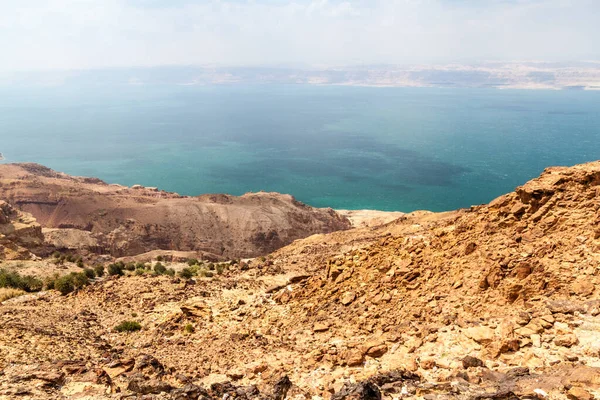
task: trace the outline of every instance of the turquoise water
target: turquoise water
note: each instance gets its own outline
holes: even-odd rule
[[[0,150],[9,162],[33,161],[70,174],[99,177],[111,183],[150,185],[188,195],[220,192],[235,194],[263,190],[290,193],[310,205],[352,209],[411,210],[417,209],[446,210],[487,202],[538,175],[546,166],[573,164],[600,159],[600,92],[465,89],[266,86],[163,86],[65,87],[17,89],[0,88]]]

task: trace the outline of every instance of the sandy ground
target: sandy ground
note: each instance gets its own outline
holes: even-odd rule
[[[402,217],[406,213],[400,212],[396,212],[372,210],[340,210],[336,209],[335,211],[339,214],[348,218],[354,227],[373,227],[385,224]]]

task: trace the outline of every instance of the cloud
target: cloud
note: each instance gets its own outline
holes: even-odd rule
[[[389,63],[434,63],[458,61],[533,59],[560,61],[583,59],[600,59],[600,48],[594,43],[600,32],[596,19],[600,11],[600,3],[595,0],[507,0],[470,1],[464,0],[301,0],[287,1],[265,0],[27,0],[3,0],[0,4],[0,70],[44,69],[75,69],[132,66],[191,64],[260,65],[293,64],[327,65]]]

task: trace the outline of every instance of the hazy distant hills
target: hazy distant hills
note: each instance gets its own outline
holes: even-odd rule
[[[120,68],[100,70],[0,73],[0,86],[42,85],[61,85],[65,84],[84,85],[108,84],[127,85],[161,84],[172,85],[251,84],[307,84],[398,87],[476,87],[538,89],[573,89],[600,90],[600,62],[554,63],[532,62],[397,66],[383,65],[374,65],[347,67],[309,68],[275,67],[236,67],[190,66],[139,68]]]

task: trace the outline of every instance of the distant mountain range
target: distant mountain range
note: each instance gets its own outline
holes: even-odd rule
[[[600,90],[600,62],[590,61],[573,63],[522,62],[506,63],[493,62],[474,64],[420,65],[403,66],[385,65],[372,65],[344,67],[310,68],[276,67],[228,67],[206,66],[181,66],[134,68],[120,68],[96,70],[0,73],[0,86],[45,85],[96,85],[100,84],[133,85],[203,85],[226,84],[304,84],[394,87],[479,87],[496,88]]]

